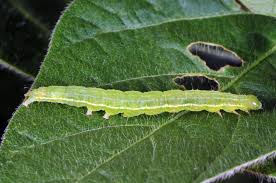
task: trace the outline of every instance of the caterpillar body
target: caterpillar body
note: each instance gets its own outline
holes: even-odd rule
[[[26,94],[27,98],[22,104],[26,106],[36,101],[41,102],[51,102],[65,104],[77,107],[87,107],[87,115],[91,115],[93,111],[98,111],[102,110],[106,112],[104,118],[108,119],[112,115],[123,113],[123,117],[131,117],[141,115],[139,114],[154,115],[166,112],[175,113],[183,110],[196,111],[200,111],[205,110],[211,112],[216,112],[220,114],[220,109],[229,112],[236,113],[236,110],[241,110],[247,112],[250,110],[256,110],[261,109],[262,105],[260,101],[253,95],[240,95],[216,91],[190,90],[183,91],[181,90],[170,90],[162,92],[160,91],[141,92],[135,91],[122,91],[110,89],[107,90],[98,88],[93,88],[78,86],[51,86],[47,87],[42,87],[31,91]]]

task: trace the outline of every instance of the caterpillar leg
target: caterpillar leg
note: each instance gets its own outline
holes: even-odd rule
[[[237,115],[237,116],[241,116],[240,115],[237,111],[234,110],[234,111],[231,112]]]
[[[105,113],[103,117],[104,119],[108,120],[110,116],[108,113]]]
[[[31,99],[33,98],[29,98],[23,102],[22,105],[26,106],[27,108],[28,106],[28,105],[34,102],[36,100]]]
[[[223,118],[223,117],[220,111],[215,112],[222,118]]]
[[[225,109],[223,110],[229,113],[233,113],[239,116],[241,115],[234,109],[230,108],[231,109]]]
[[[121,112],[119,110],[109,109],[104,109],[105,113],[103,117],[105,119],[109,119],[111,115],[112,116],[119,114]]]
[[[244,112],[246,112],[249,116],[250,114],[250,112],[248,110],[244,110]]]
[[[87,116],[91,116],[92,114],[92,110],[90,110],[88,109],[86,113]]]

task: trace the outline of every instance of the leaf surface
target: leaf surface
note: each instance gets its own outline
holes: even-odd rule
[[[243,113],[239,116],[223,113],[223,118],[207,112],[184,112],[176,114],[166,114],[128,118],[117,115],[108,120],[102,118],[103,112],[96,113],[91,117],[85,116],[85,109],[50,103],[34,103],[28,108],[20,107],[11,121],[1,148],[0,161],[1,182],[13,182],[18,180],[24,182],[192,182],[211,181],[223,177],[230,172],[254,164],[257,160],[270,156],[276,147],[275,139],[276,135],[275,128],[276,80],[275,64],[276,20],[272,17],[250,14],[239,14],[237,5],[232,1],[178,1],[137,1],[94,1],[78,0],[73,3],[60,20],[52,39],[50,48],[42,68],[33,87],[56,85],[76,85],[139,91],[164,90],[179,88],[173,81],[174,77],[186,75],[204,75],[216,79],[220,84],[220,90],[241,94],[253,94],[259,97],[264,106],[263,110],[253,112],[249,115]],[[200,60],[189,53],[186,48],[192,42],[201,41],[219,44],[235,52],[245,61],[242,67],[227,67],[218,71],[211,70]]]
[[[242,0],[243,3],[252,11],[256,13],[260,13],[269,15],[274,16],[276,16],[276,1],[274,0],[261,0],[263,1],[255,0]]]

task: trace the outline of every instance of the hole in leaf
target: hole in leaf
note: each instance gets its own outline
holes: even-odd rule
[[[243,62],[243,60],[235,53],[234,52],[227,49],[220,45],[211,43],[201,42],[193,42],[195,43],[191,43],[188,47],[189,52],[192,54],[199,57],[202,61],[204,61],[209,68],[217,71],[226,66],[229,65],[229,66],[238,67],[242,66]]]
[[[205,76],[184,76],[180,77],[176,77],[174,80],[175,83],[180,86],[183,87],[188,90],[197,90],[195,89],[202,90],[218,90],[219,88],[219,84],[216,80],[209,78]]]

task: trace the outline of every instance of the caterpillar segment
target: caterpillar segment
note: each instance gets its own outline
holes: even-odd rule
[[[111,89],[107,90],[99,88],[93,88],[77,86],[51,86],[47,87],[42,87],[31,91],[26,94],[27,99],[22,103],[26,106],[34,102],[49,102],[65,104],[77,107],[87,107],[87,115],[91,115],[95,111],[105,111],[104,119],[107,119],[111,116],[122,113],[124,117],[134,117],[142,114],[151,115],[156,115],[164,112],[175,113],[185,110],[192,111],[200,111],[205,110],[209,112],[217,113],[221,116],[221,110],[226,112],[238,114],[235,110],[239,110],[247,112],[250,110],[257,110],[262,108],[261,102],[253,95],[239,95],[230,93],[215,91],[191,90],[181,91],[183,90],[170,90],[162,92],[160,91],[140,92],[136,91],[123,91]]]

